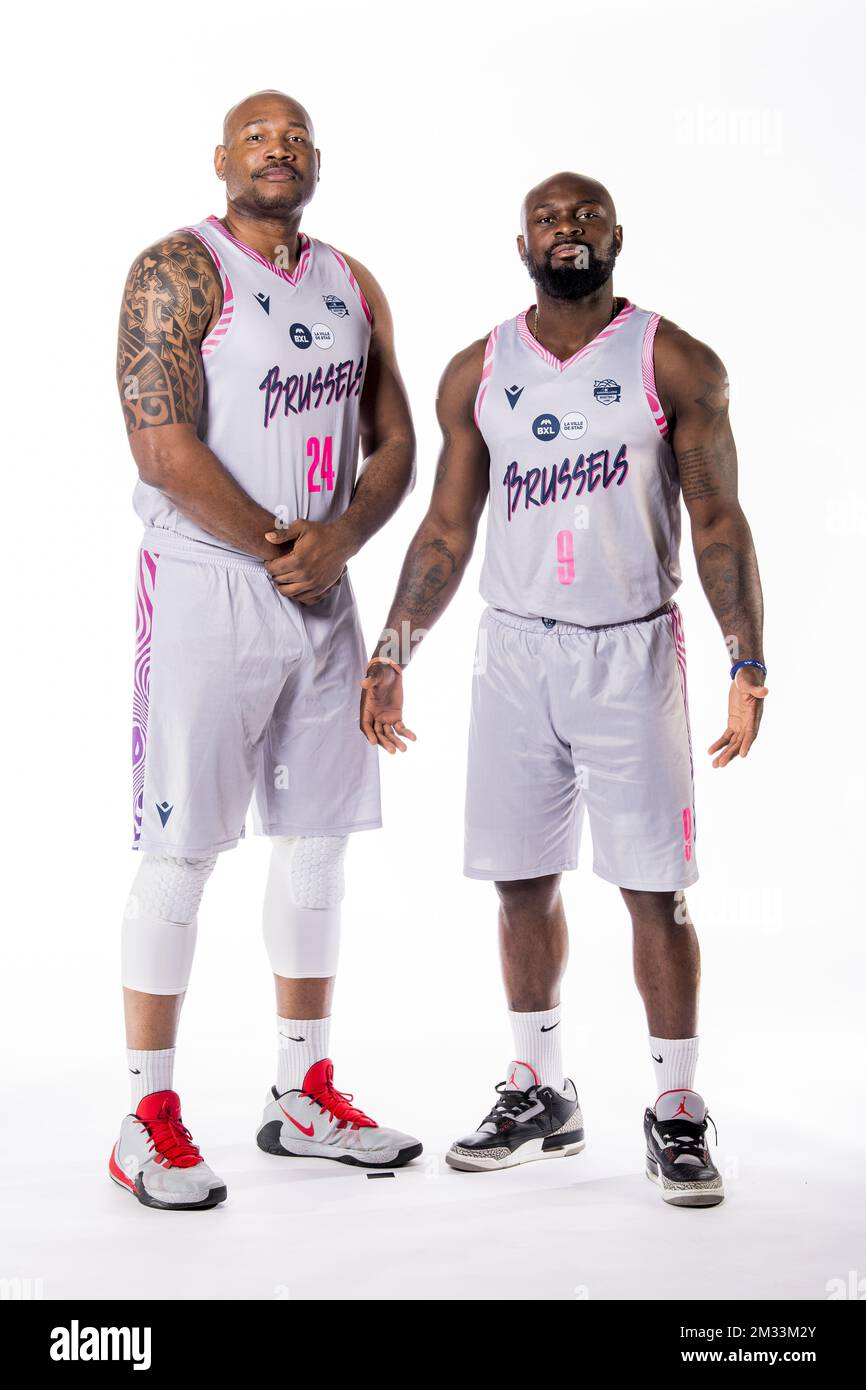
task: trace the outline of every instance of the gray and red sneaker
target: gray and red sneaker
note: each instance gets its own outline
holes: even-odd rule
[[[186,1210],[211,1208],[224,1201],[227,1195],[226,1186],[206,1164],[182,1121],[179,1096],[172,1090],[150,1093],[142,1099],[135,1113],[124,1118],[119,1139],[113,1148],[109,1163],[109,1176],[120,1186],[126,1189],[144,1205],[164,1210]]]
[[[703,1098],[692,1089],[663,1092],[653,1108],[646,1109],[644,1123],[646,1146],[646,1173],[651,1180],[658,1184],[662,1198],[668,1204],[691,1207],[719,1205],[724,1199],[723,1181],[709,1151],[706,1127],[711,1120]]]
[[[351,1165],[372,1168],[393,1168],[405,1165],[422,1153],[422,1142],[399,1131],[383,1128],[353,1104],[353,1096],[336,1091],[333,1084],[333,1065],[330,1059],[322,1059],[313,1065],[306,1074],[302,1088],[280,1094],[274,1086],[267,1097],[263,1117],[255,1139],[259,1148],[272,1155],[323,1158]]]

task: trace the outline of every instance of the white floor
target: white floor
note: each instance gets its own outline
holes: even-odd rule
[[[58,1128],[55,1151],[39,1142],[29,1124],[18,1136],[18,1150],[4,1159],[0,1197],[3,1276],[35,1281],[45,1299],[117,1297],[133,1299],[546,1299],[825,1299],[830,1281],[866,1272],[866,1226],[863,1170],[841,1144],[842,1128],[826,1147],[804,1144],[793,1128],[744,1114],[736,1161],[729,1146],[719,1148],[730,1197],[719,1209],[669,1210],[643,1175],[639,1114],[629,1127],[590,1113],[585,1154],[494,1175],[455,1174],[441,1161],[450,1133],[428,1134],[429,1153],[393,1178],[374,1179],[343,1165],[279,1160],[260,1153],[245,1135],[257,1117],[239,1107],[210,1116],[206,1157],[229,1184],[229,1202],[214,1212],[174,1214],[145,1210],[108,1180],[106,1118],[95,1106],[82,1117],[81,1147],[70,1155]]]

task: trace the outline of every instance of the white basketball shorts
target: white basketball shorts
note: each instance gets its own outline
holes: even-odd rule
[[[540,877],[576,867],[583,814],[588,810],[596,875],[622,887],[650,891],[679,891],[697,881],[693,771],[686,691],[685,652],[680,611],[673,602],[656,616],[620,625],[594,629],[542,618],[526,618],[489,607],[481,618],[472,693],[465,831],[465,875],[474,878],[507,881]]]
[[[381,825],[377,753],[359,730],[358,710],[366,657],[353,593],[347,574],[320,604],[306,608],[278,594],[262,564],[229,553],[157,550],[150,531],[139,554],[133,726],[133,795],[134,847],[155,854],[202,858],[235,846],[243,834],[246,812],[255,793],[254,830],[264,835],[339,835]]]

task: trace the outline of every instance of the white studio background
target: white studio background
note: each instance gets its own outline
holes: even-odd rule
[[[744,505],[755,535],[766,597],[770,696],[760,739],[747,763],[714,773],[703,750],[725,727],[727,654],[698,583],[684,525],[684,609],[696,764],[701,882],[688,896],[704,954],[701,1085],[718,1120],[732,1183],[731,1213],[763,1173],[750,1246],[725,1287],[820,1298],[825,1280],[866,1264],[861,1231],[843,1234],[863,1163],[862,644],[860,611],[866,515],[861,459],[863,187],[860,166],[862,14],[857,4],[738,0],[725,6],[615,0],[607,5],[478,3],[283,6],[260,14],[215,0],[207,8],[178,1],[162,19],[112,5],[40,6],[5,20],[12,61],[2,89],[7,142],[3,336],[6,670],[2,685],[5,850],[2,1045],[7,1143],[26,1133],[27,1190],[3,1180],[12,1207],[32,1206],[0,1272],[45,1274],[52,1292],[104,1291],[80,1246],[75,1273],[51,1275],[59,1234],[40,1227],[44,1187],[74,1168],[82,1222],[124,1204],[102,1170],[128,1098],[118,991],[118,930],[131,879],[129,738],[137,524],[129,501],[134,477],[112,379],[116,315],[130,259],[163,232],[224,208],[211,160],[224,109],[252,89],[280,87],[309,107],[323,156],[321,184],[303,226],[367,263],[389,294],[419,438],[419,485],[407,505],[351,566],[368,640],[383,623],[403,552],[426,506],[437,454],[435,386],[449,356],[533,300],[514,242],[524,190],[558,168],[578,168],[610,186],[626,233],[616,290],[672,318],[718,350],[730,372]],[[461,878],[463,787],[480,546],[460,593],[407,676],[407,718],[419,741],[404,758],[382,759],[385,831],[356,836],[350,851],[343,952],[333,1040],[338,1079],[376,1117],[422,1134],[432,1156],[479,1120],[510,1051],[496,958],[494,889]],[[177,1079],[195,1137],[237,1147],[239,1173],[261,1156],[248,1144],[273,1067],[273,999],[258,922],[268,850],[252,838],[221,859],[201,909],[197,962],[181,1028]],[[617,892],[592,876],[588,835],[581,869],[564,884],[573,955],[564,994],[566,1057],[609,1172],[641,1173],[641,1109],[653,1097],[643,1018],[631,977],[629,929]],[[754,1151],[803,1158],[824,1188],[810,1239],[788,1253],[761,1232],[775,1186]],[[798,1282],[798,1262],[828,1238],[827,1252]],[[633,1223],[654,1194],[645,1183],[624,1218]],[[786,1167],[790,1213],[798,1209],[799,1176]],[[507,1296],[538,1296],[528,1275]],[[544,1174],[550,1191],[580,1175]],[[614,1281],[607,1296],[647,1296]],[[570,1297],[568,1275],[544,1295]],[[823,1162],[832,1129],[833,1171]]]

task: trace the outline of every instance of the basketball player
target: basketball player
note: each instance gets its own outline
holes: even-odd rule
[[[581,818],[589,811],[596,873],[620,888],[632,921],[636,980],[646,1008],[658,1099],[645,1115],[647,1170],[668,1203],[711,1206],[723,1200],[723,1183],[708,1150],[706,1104],[694,1088],[700,951],[682,892],[697,879],[693,786],[682,621],[673,596],[679,585],[680,493],[688,509],[701,581],[728,645],[730,670],[727,729],[709,750],[719,768],[749,753],[765,699],[761,592],[752,538],[737,498],[736,456],[728,418],[728,379],[716,354],[672,323],[614,294],[612,275],[623,237],[609,192],[591,179],[564,172],[535,187],[524,200],[518,250],[536,289],[536,304],[453,358],[442,378],[438,408],[444,441],[430,507],[408,551],[388,623],[363,685],[361,723],[368,738],[391,752],[406,750],[401,668],[455,592],[470,556],[486,498],[490,503],[481,591],[489,605],[482,618],[473,687],[466,813],[465,873],[497,885],[502,960],[515,1052],[493,1106],[476,1131],[454,1144],[446,1158],[454,1168],[488,1171],[582,1150],[585,1132],[575,1087],[562,1070],[559,990],[569,948],[559,877],[576,866]]]
[[[413,484],[414,446],[411,419],[394,352],[390,311],[378,283],[361,264],[299,230],[319,178],[320,157],[307,111],[286,95],[268,91],[250,96],[227,113],[215,171],[226,186],[227,211],[161,239],[133,262],[124,293],[119,330],[118,384],[139,479],[134,505],[146,528],[139,563],[133,754],[135,844],[140,861],[123,928],[122,962],[133,1107],[110,1159],[110,1175],[145,1205],[175,1210],[213,1206],[226,1199],[226,1186],[206,1164],[183,1121],[173,1079],[176,1027],[193,960],[198,903],[219,854],[237,844],[254,789],[257,831],[272,837],[272,859],[264,906],[264,936],[276,982],[278,1041],[276,1083],[268,1095],[256,1142],[268,1154],[316,1157],[369,1167],[397,1167],[422,1152],[416,1139],[378,1125],[334,1086],[328,1039],[348,835],[381,825],[376,754],[357,733],[357,672],[363,670],[363,642],[346,563],[390,517]],[[356,484],[359,439],[366,463]]]

